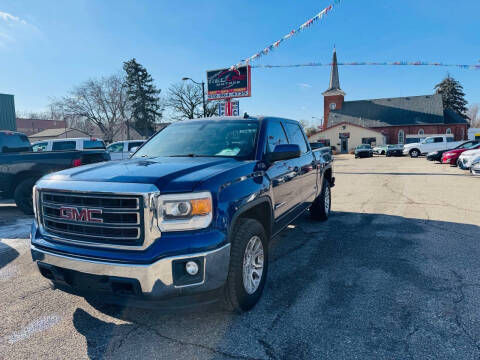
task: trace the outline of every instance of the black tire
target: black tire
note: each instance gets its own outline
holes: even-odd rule
[[[415,158],[416,158],[420,155],[420,151],[417,149],[411,149],[409,153],[410,157]]]
[[[35,178],[28,178],[21,181],[14,191],[14,199],[16,204],[18,208],[28,215],[33,215],[32,191],[37,179]]]
[[[383,151],[382,150],[381,155],[385,155],[385,151]]]
[[[314,201],[310,209],[310,214],[312,219],[320,221],[327,221],[330,214],[331,206],[331,194],[330,183],[326,180],[324,180],[321,193]],[[329,198],[326,200],[327,193]],[[328,200],[328,206],[326,205]]]
[[[231,246],[229,271],[227,281],[225,287],[225,304],[228,309],[238,312],[247,311],[253,308],[259,300],[263,291],[266,280],[268,268],[268,241],[265,230],[261,224],[254,219],[239,219],[234,228]],[[252,294],[248,293],[244,284],[243,271],[245,252],[250,241],[256,237],[259,238],[263,247],[263,269],[260,281],[256,289]]]

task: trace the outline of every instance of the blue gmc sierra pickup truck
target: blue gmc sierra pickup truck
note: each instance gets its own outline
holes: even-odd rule
[[[269,240],[305,211],[309,211],[314,220],[327,220],[331,206],[331,188],[334,184],[330,158],[312,150],[300,125],[296,121],[272,117],[229,117],[176,122],[158,133],[136,151],[129,160],[94,164],[66,170],[45,176],[35,186],[33,196],[35,215],[31,236],[31,252],[41,274],[52,282],[54,288],[88,297],[92,293],[107,301],[129,304],[152,302],[157,305],[178,306],[222,300],[231,310],[244,311],[251,309],[258,301],[265,285],[268,267]]]

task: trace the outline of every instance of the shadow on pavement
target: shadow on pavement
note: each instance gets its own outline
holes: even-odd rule
[[[80,309],[76,310],[73,321],[76,329],[87,339],[88,353],[91,358],[113,357],[210,358],[260,359],[363,358],[374,359],[397,358],[478,358],[480,354],[480,315],[477,308],[480,297],[480,265],[479,226],[375,214],[337,212],[325,223],[312,222],[306,215],[271,241],[269,277],[262,299],[252,311],[240,315],[219,311],[163,314],[150,309],[120,308],[91,304],[102,313],[129,324],[116,324],[100,320]]]
[[[19,255],[18,251],[11,247],[1,242],[0,243],[0,269],[1,269],[19,256]]]

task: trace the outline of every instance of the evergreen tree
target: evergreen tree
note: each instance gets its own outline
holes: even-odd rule
[[[466,109],[467,102],[464,97],[465,97],[465,93],[463,91],[463,86],[456,80],[449,75],[435,86],[436,92],[437,93],[442,95],[444,109],[448,108],[456,112],[462,116],[462,117],[466,118],[467,107]]]
[[[162,116],[161,111],[160,97],[159,96],[160,92],[153,83],[153,79],[146,69],[133,58],[129,61],[125,62],[123,68],[126,73],[126,82],[128,99],[132,109],[132,117],[134,121],[135,127],[138,132],[145,136],[151,135],[154,131],[154,124]]]

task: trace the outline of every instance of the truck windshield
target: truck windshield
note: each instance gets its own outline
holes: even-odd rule
[[[196,121],[182,122],[175,123],[169,126],[156,135],[150,140],[133,156],[134,158],[145,157],[217,157],[232,157],[244,160],[253,159],[256,145],[256,141],[258,129],[258,122],[245,120],[233,121],[205,121],[200,120]]]

